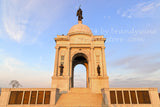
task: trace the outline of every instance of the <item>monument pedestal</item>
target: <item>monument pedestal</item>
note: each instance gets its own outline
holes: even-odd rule
[[[108,77],[96,76],[98,77],[90,77],[89,80],[89,84],[90,84],[88,88],[90,88],[92,92],[97,93],[101,93],[101,89],[105,88],[109,88],[109,84]],[[71,84],[70,86],[71,82],[71,78],[70,77],[60,76],[59,77],[53,76],[52,79],[52,88],[58,88],[62,94],[63,93],[69,92],[70,88],[72,88]]]
[[[97,93],[101,93],[101,89],[105,88],[109,88],[109,84],[108,77],[96,76],[98,77],[90,77],[90,87],[92,91],[93,92]]]
[[[52,79],[52,86],[50,87],[54,88],[58,88],[59,89],[61,93],[65,93],[69,91],[69,77],[59,76],[60,77],[53,76]]]

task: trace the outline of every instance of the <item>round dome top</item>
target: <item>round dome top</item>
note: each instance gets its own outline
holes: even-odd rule
[[[68,33],[68,35],[81,34],[93,35],[92,34],[92,32],[90,28],[86,25],[82,24],[82,21],[78,21],[78,24],[71,27],[71,28]]]

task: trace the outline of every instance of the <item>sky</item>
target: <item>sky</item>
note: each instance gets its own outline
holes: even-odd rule
[[[58,35],[66,35],[71,27],[77,23],[76,11],[77,11],[80,5],[83,11],[83,24],[89,26],[94,35],[102,35],[106,38],[105,47],[105,51],[107,71],[109,78],[109,87],[154,87],[158,88],[160,93],[160,20],[160,0],[89,0],[21,0],[0,0],[0,88],[7,88],[11,87],[9,84],[11,80],[18,80],[23,88],[51,88],[51,78],[53,74],[55,55],[55,43],[54,39]],[[75,69],[80,77],[85,79],[85,67],[78,65]]]

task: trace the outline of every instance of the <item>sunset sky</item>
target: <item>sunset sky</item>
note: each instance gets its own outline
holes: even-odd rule
[[[78,23],[77,21],[76,12],[81,4],[83,12],[83,24],[89,26],[94,35],[103,35],[106,39],[105,46],[106,46],[105,50],[107,71],[109,78],[110,87],[156,87],[160,90],[160,0],[90,0],[0,0],[0,88],[9,88],[9,82],[12,80],[18,80],[22,84],[23,88],[51,88],[51,77],[53,73],[55,56],[55,43],[54,38],[58,35],[66,35],[72,26]],[[85,68],[80,65],[75,68],[80,78],[85,78]]]

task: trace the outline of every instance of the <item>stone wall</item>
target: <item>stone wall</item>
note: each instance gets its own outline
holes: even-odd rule
[[[57,100],[59,96],[59,91],[58,89],[50,88],[3,88],[1,93],[0,100],[0,107],[5,107],[20,106],[24,107],[23,106],[27,107],[25,106],[36,106],[41,107],[42,105],[42,107],[46,106],[46,107],[50,106],[54,106],[55,105]]]
[[[159,99],[158,92],[157,88],[105,88],[107,89],[102,89],[102,93],[104,101],[105,101],[105,105],[109,105],[114,107],[118,107],[119,105],[123,105],[123,107],[129,107],[133,105],[136,107],[160,107],[160,103]]]
[[[1,87],[0,89],[0,102],[1,100]]]

